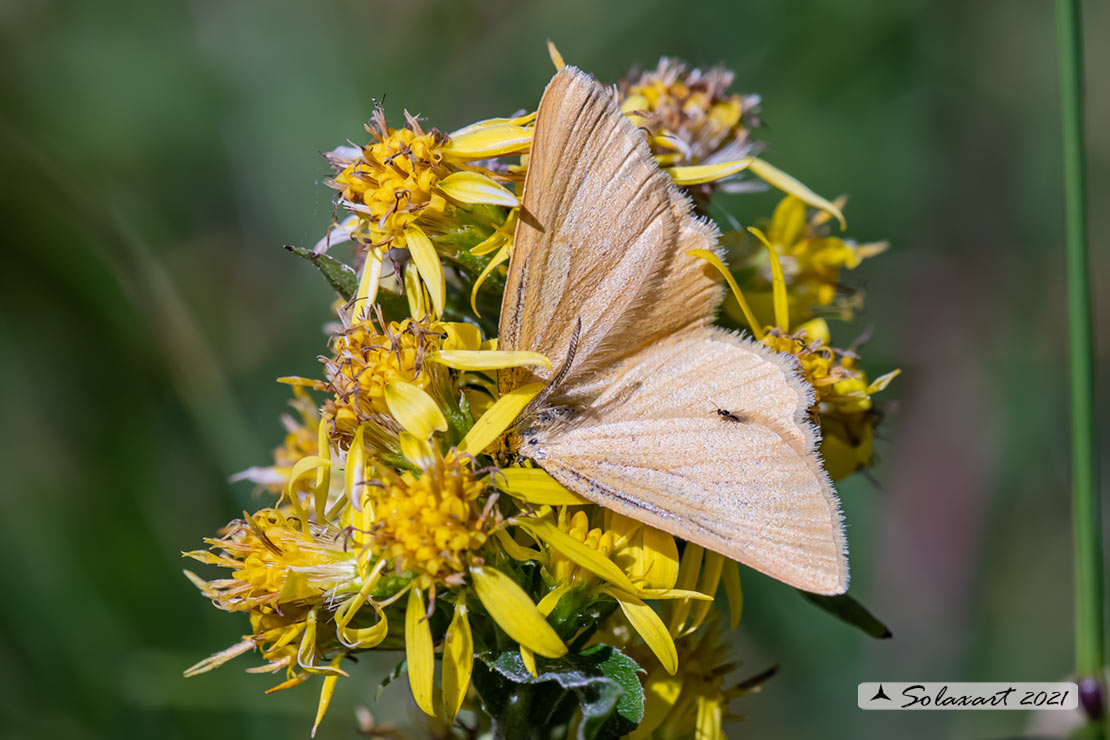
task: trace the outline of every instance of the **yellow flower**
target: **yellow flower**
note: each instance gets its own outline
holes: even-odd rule
[[[857,268],[863,260],[881,253],[889,246],[884,242],[862,244],[828,235],[828,213],[816,209],[807,215],[806,204],[798,197],[789,195],[780,201],[765,231],[765,236],[778,257],[788,292],[790,314],[795,322],[804,322],[816,316],[833,317],[851,322],[862,301],[860,295],[845,288],[841,280],[841,270]],[[768,253],[757,239],[747,238],[737,244],[736,262],[741,270],[749,271],[750,277],[744,284],[745,292],[757,315],[768,316],[771,309],[773,277]],[[844,198],[835,201],[835,205],[843,207]]]
[[[385,322],[379,317],[377,321],[370,319],[356,321],[332,339],[332,356],[323,360],[327,381],[320,388],[335,394],[325,405],[324,416],[334,420],[338,433],[349,438],[360,425],[367,422],[396,434],[398,427],[391,416],[386,392],[391,382],[400,381],[435,395],[444,381],[440,367],[429,361],[430,355],[439,350],[444,336],[425,323],[407,319],[401,322]]]
[[[453,451],[442,458],[429,447],[427,458],[410,461],[419,466],[419,472],[407,471],[400,473],[385,465],[374,466],[373,485],[360,485],[355,505],[347,509],[348,524],[352,527],[352,540],[356,546],[369,548],[377,557],[386,558],[397,571],[412,571],[426,588],[434,582],[460,584],[471,555],[484,545],[491,530],[497,523],[491,512],[484,511],[480,498],[487,487],[475,477],[470,463]]]
[[[446,136],[435,129],[425,131],[416,118],[406,113],[406,125],[398,130],[388,126],[383,109],[379,105],[366,129],[375,140],[363,148],[341,147],[326,155],[337,172],[327,183],[339,192],[338,201],[351,214],[337,225],[314,247],[317,254],[342,241],[355,240],[366,254],[356,304],[356,317],[365,318],[375,300],[386,250],[406,249],[412,259],[410,300],[422,306],[425,292],[431,312],[438,318],[443,313],[446,289],[440,252],[457,257],[453,235],[470,227],[482,227],[486,236],[506,221],[507,213],[496,209],[514,209],[520,204],[515,193],[504,185],[520,181],[523,175],[503,166],[478,166],[475,162],[526,152],[531,143],[533,116],[482,121]],[[492,212],[480,212],[479,207],[494,207]]]
[[[389,467],[365,462],[361,428],[348,451],[346,499],[352,504],[344,510],[343,523],[355,549],[367,552],[410,580],[405,619],[405,643],[409,658],[408,678],[419,707],[434,716],[434,643],[427,619],[435,607],[437,590],[451,589],[456,600],[455,615],[444,641],[443,706],[457,712],[468,689],[473,661],[466,593],[473,593],[489,615],[511,639],[546,657],[560,657],[567,649],[526,592],[510,576],[486,562],[485,548],[490,536],[504,523],[485,482],[473,471],[474,458],[451,448],[445,455],[426,439],[404,430],[399,437],[405,461],[416,469],[399,473]]]
[[[589,515],[582,509],[570,514],[565,506],[560,506],[553,520],[550,506],[542,506],[535,515],[517,517],[516,522],[529,536],[542,545],[543,550],[532,550],[521,545],[504,532],[498,536],[508,555],[519,560],[540,560],[554,586],[537,605],[543,615],[550,614],[564,596],[588,600],[599,594],[610,597],[617,603],[628,622],[644,640],[668,672],[677,671],[677,656],[671,635],[662,619],[643,599],[696,599],[708,603],[713,594],[675,587],[679,574],[677,546],[670,535],[613,512],[590,506],[606,527],[591,527]],[[537,476],[533,483],[541,491],[540,498],[550,498],[555,481]],[[528,670],[537,676],[534,657],[525,646],[520,652]],[[509,468],[494,476],[511,473]]]
[[[681,669],[677,675],[669,675],[657,668],[649,671],[644,683],[646,701],[644,717],[637,729],[629,735],[630,740],[678,740],[692,735],[700,740],[717,740],[725,737],[723,730],[724,720],[737,718],[728,711],[731,700],[760,691],[762,683],[772,676],[775,668],[726,688],[727,677],[738,665],[728,659],[728,651],[716,620],[711,620],[699,634],[692,633],[677,641]]]
[[[805,378],[815,389],[814,417],[819,421],[822,433],[821,452],[826,471],[835,482],[873,465],[873,433],[883,417],[876,409],[871,397],[885,388],[901,372],[897,369],[869,382],[866,374],[858,368],[858,355],[851,351],[837,349],[829,345],[829,329],[824,319],[814,319],[797,328],[792,335],[774,328],[764,337],[764,344],[777,351],[792,355],[797,358]]]

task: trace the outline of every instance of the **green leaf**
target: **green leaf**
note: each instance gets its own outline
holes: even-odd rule
[[[285,244],[285,249],[311,263],[318,269],[328,282],[331,287],[345,300],[349,300],[354,296],[358,286],[359,276],[351,267],[325,254],[318,254],[306,249]]]
[[[606,740],[620,737],[632,731],[644,717],[644,693],[637,673],[642,670],[633,660],[617,649],[601,644],[585,650],[552,660],[537,657],[538,676],[534,677],[528,672],[517,650],[479,653],[481,670],[475,670],[475,685],[494,722],[495,737],[518,738],[551,737],[551,726],[569,721],[568,709],[579,708],[583,718],[577,727],[580,740]]]
[[[819,595],[799,590],[798,592],[807,600],[844,622],[858,628],[870,636],[879,639],[886,639],[892,637],[892,633],[889,628],[877,619],[870,611],[848,594],[832,596]]]
[[[403,660],[380,682],[375,694],[374,701],[377,702],[380,698],[385,688],[391,683],[407,672],[407,661]]]
[[[314,265],[340,297],[348,301],[356,294],[358,286],[359,275],[353,268],[325,254],[318,254],[306,249],[285,244],[285,249]],[[404,296],[379,289],[376,302],[382,309],[384,317],[388,320],[399,320],[408,315],[408,305]]]

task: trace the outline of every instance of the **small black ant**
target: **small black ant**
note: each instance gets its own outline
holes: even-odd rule
[[[729,410],[716,407],[716,411],[717,415],[726,420],[738,423],[743,423],[748,420],[746,415],[737,413]]]

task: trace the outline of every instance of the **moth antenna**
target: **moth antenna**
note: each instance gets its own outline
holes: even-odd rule
[[[560,367],[537,396],[532,399],[522,411],[518,418],[522,419],[531,417],[535,412],[555,391],[567,375],[573,363],[578,347],[582,323],[580,315],[576,320],[564,361]]]

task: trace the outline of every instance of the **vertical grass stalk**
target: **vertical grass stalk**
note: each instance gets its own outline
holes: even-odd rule
[[[1056,0],[1056,15],[1058,35],[1066,210],[1066,267],[1072,434],[1072,499],[1075,552],[1076,666],[1080,679],[1101,678],[1104,661],[1102,562],[1099,491],[1094,422],[1093,338],[1087,245],[1083,51],[1080,0]]]

